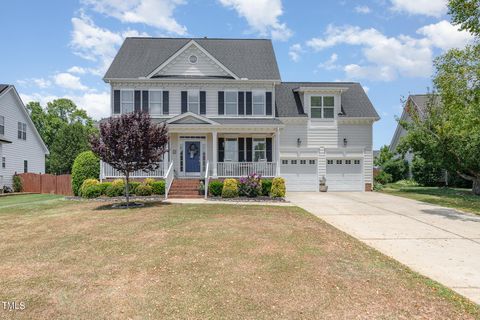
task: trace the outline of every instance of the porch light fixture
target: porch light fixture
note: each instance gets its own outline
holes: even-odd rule
[[[346,137],[345,139],[344,137],[343,142],[344,147],[346,147],[348,143],[348,141]]]
[[[302,140],[299,138],[297,138],[297,147],[300,147],[302,143]]]

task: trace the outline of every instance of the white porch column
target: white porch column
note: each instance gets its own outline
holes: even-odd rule
[[[168,150],[165,154],[164,152],[162,164],[163,166],[163,176],[165,177],[166,174],[169,166],[169,155],[171,151],[170,148],[170,141],[169,141],[167,146],[167,150]]]
[[[278,127],[276,132],[275,139],[275,152],[276,170],[276,176],[280,176],[280,130]]]
[[[212,134],[212,156],[213,154],[212,160],[212,164],[211,162],[212,168],[212,176],[215,178],[217,178],[217,171],[218,145],[217,131],[213,131]]]

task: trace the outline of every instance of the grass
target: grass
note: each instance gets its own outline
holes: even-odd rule
[[[480,214],[480,196],[474,195],[470,189],[445,188],[431,187],[423,187],[416,185],[400,182],[398,183],[393,183],[386,185],[382,192],[425,202],[469,212],[476,214]]]
[[[22,301],[27,306],[24,311],[11,312],[0,310],[0,318],[31,319],[224,319],[339,319],[361,318],[370,319],[480,319],[479,307],[437,283],[423,277],[341,232],[299,208],[289,207],[214,205],[180,205],[150,204],[141,209],[113,210],[102,204],[90,202],[77,202],[42,196],[21,196],[33,199],[17,198],[22,203],[5,205],[5,199],[0,199],[0,258],[0,301]]]

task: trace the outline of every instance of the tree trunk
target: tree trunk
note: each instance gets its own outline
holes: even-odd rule
[[[129,204],[129,172],[127,172],[125,176],[126,178],[125,189],[126,201],[126,205],[128,208]]]
[[[477,178],[473,180],[473,184],[472,189],[473,194],[478,195],[480,196],[480,178]]]

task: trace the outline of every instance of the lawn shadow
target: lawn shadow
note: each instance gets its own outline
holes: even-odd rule
[[[172,205],[170,203],[162,201],[151,201],[147,202],[143,202],[144,204],[143,206],[128,208],[129,209],[121,208],[116,208],[112,206],[119,203],[112,203],[104,204],[93,209],[93,210],[98,211],[105,211],[122,210],[126,210],[131,211],[146,208],[156,207]]]
[[[428,214],[440,216],[444,217],[448,219],[467,222],[476,222],[480,223],[480,216],[476,216],[472,214],[460,212],[454,209],[425,209],[420,211]]]

